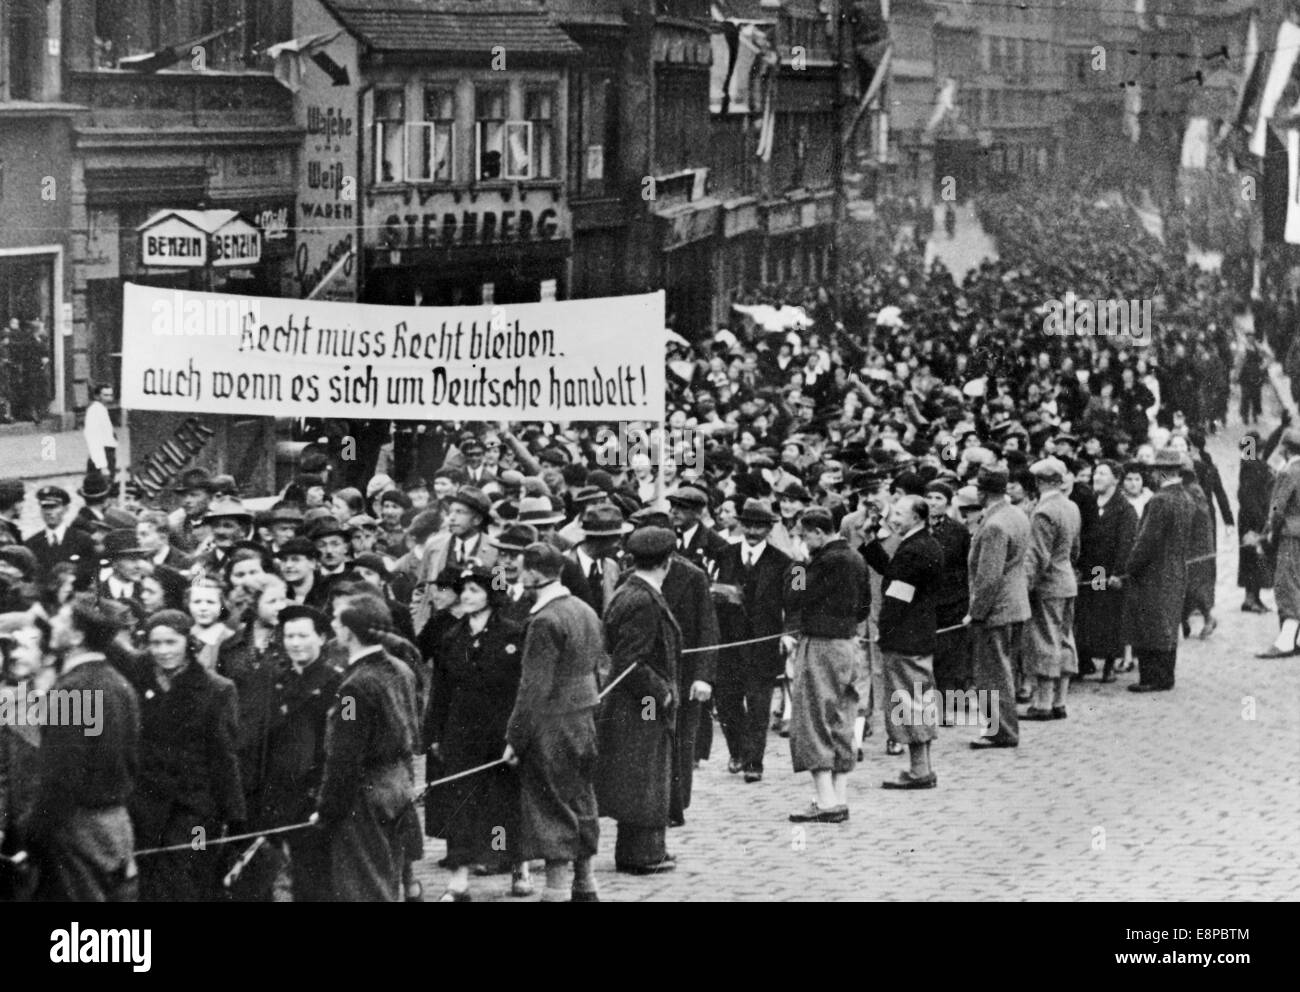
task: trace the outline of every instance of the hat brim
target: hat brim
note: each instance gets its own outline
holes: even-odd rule
[[[533,526],[544,525],[558,524],[564,521],[565,517],[563,514],[553,514],[543,517],[530,517],[526,518],[520,517],[515,520],[516,523],[529,525]]]
[[[635,528],[632,523],[624,521],[617,529],[589,531],[584,528],[578,529],[582,539],[586,539],[592,537],[607,537],[622,536],[631,533]]]

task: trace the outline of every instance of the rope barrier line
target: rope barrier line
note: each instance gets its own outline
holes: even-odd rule
[[[260,840],[272,835],[302,830],[315,825],[317,821],[313,819],[303,823],[220,838],[206,843],[203,848],[223,845],[246,840]],[[420,801],[430,790],[457,780],[475,775],[507,763],[503,757],[427,783],[413,798],[414,803]],[[769,641],[788,636],[799,636],[797,632],[783,632],[778,634],[710,646],[682,649],[682,654],[719,650]],[[187,843],[137,851],[134,856],[143,857],[165,853],[175,853],[194,850],[192,844]],[[598,701],[602,700],[637,667],[633,665],[625,669],[600,692]],[[1225,554],[1237,552],[1241,547],[1254,547],[1245,544],[1210,554],[1187,559],[1187,564],[1213,559]],[[967,624],[961,623],[936,630],[936,635],[969,628]],[[15,858],[0,855],[0,859],[20,865],[25,858],[24,853]]]

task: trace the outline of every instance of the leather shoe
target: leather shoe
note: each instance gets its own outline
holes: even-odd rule
[[[571,893],[571,902],[575,902],[596,903],[600,902],[598,893],[594,891],[585,891],[573,890]]]
[[[672,871],[676,868],[675,855],[668,854],[660,862],[642,865],[616,865],[616,871],[637,875],[648,875],[664,873]]]
[[[1300,655],[1300,651],[1294,648],[1290,650],[1280,650],[1272,646],[1265,651],[1256,654],[1255,658],[1275,658],[1290,657]]]
[[[1205,623],[1197,636],[1203,640],[1208,639],[1214,632],[1217,628],[1218,624],[1217,619],[1210,617]]]
[[[1165,691],[1169,691],[1172,687],[1159,686],[1148,683],[1139,683],[1128,686],[1128,691],[1138,693],[1145,693]]]
[[[888,755],[895,756],[903,754],[905,752],[905,748],[901,743],[891,740],[886,743],[886,749],[885,753]]]
[[[1054,719],[1051,709],[1042,709],[1034,707],[1030,707],[1025,714],[1020,717],[1021,720],[1036,721],[1048,721]]]
[[[1068,714],[1066,706],[1054,706],[1051,710],[1051,718],[1057,720],[1068,719]]]
[[[790,814],[789,821],[796,822],[839,823],[847,821],[849,817],[849,808],[845,805],[831,807],[823,810],[815,802],[810,804],[807,809]]]
[[[903,771],[898,780],[887,780],[882,783],[882,788],[895,790],[906,789],[929,789],[937,786],[937,775],[933,772],[923,777],[914,776],[910,771]]]
[[[970,748],[974,750],[982,750],[1002,748],[1014,748],[1018,746],[1018,741],[1011,741],[996,737],[984,737],[970,742]]]
[[[754,783],[762,781],[763,773],[760,771],[746,771],[743,776],[746,783]]]
[[[727,768],[729,774],[737,774],[741,772],[743,765],[741,761],[733,758],[729,760]]]
[[[1022,689],[1016,691],[1016,700],[1017,704],[1025,704],[1031,702],[1033,696],[1031,691]]]

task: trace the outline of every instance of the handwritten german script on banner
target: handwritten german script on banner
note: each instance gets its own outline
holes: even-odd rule
[[[664,298],[662,293],[574,301],[458,307],[403,307],[200,293],[127,284],[125,288],[122,404],[125,408],[289,417],[303,416],[364,419],[659,420],[664,414]]]

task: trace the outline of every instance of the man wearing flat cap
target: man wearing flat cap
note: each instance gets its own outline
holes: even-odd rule
[[[785,592],[786,628],[799,631],[798,638],[788,635],[781,642],[792,654],[790,741],[793,771],[811,773],[816,797],[808,807],[789,815],[791,822],[839,823],[848,820],[847,777],[857,763],[854,733],[859,696],[855,683],[860,671],[857,629],[870,613],[870,598],[866,563],[837,533],[831,514],[818,506],[804,512],[798,528],[811,554],[808,564],[792,568]]]
[[[1026,562],[1031,536],[1029,519],[1007,499],[1008,476],[1004,470],[985,467],[977,475],[976,488],[983,511],[981,522],[972,537],[968,567],[970,582],[970,605],[968,614],[974,649],[973,672],[976,689],[994,694],[997,721],[985,735],[970,743],[973,749],[1018,747],[1019,733],[1016,705],[1015,660],[1020,651],[1024,624],[1030,617]]]
[[[677,533],[677,549],[679,554],[708,573],[712,571],[717,558],[729,546],[728,542],[713,530],[703,525],[701,519],[710,504],[705,491],[693,486],[684,486],[667,496],[673,523]]]
[[[1079,508],[1065,493],[1067,471],[1065,465],[1053,456],[1034,463],[1029,470],[1037,482],[1039,497],[1031,516],[1031,539],[1026,564],[1031,616],[1024,643],[1025,672],[1035,677],[1034,695],[1024,719],[1033,720],[1065,719],[1067,715],[1066,699],[1070,677],[1079,674],[1074,635],[1074,608],[1078,590],[1075,571],[1081,548],[1081,516]]]
[[[36,494],[45,528],[28,536],[23,543],[37,558],[37,581],[42,584],[47,581],[54,566],[62,562],[70,562],[76,567],[78,588],[87,589],[95,581],[98,561],[94,540],[85,532],[70,526],[66,518],[71,498],[65,490],[56,486],[47,486],[38,490]]]
[[[634,571],[609,604],[605,620],[606,643],[611,660],[611,683],[627,672],[606,698],[601,712],[597,792],[601,814],[619,822],[614,859],[618,870],[638,874],[649,874],[672,870],[676,859],[667,852],[665,843],[671,805],[676,709],[681,703],[678,676],[682,643],[681,630],[661,591],[671,563],[677,538],[670,530],[653,526],[638,529],[626,540]]]
[[[780,642],[773,636],[784,632],[784,590],[791,559],[767,541],[778,516],[760,500],[748,499],[739,515],[744,537],[742,543],[732,544],[718,558],[718,572],[713,592],[722,644],[764,638],[768,639],[718,651],[716,707],[730,754],[728,772],[743,773],[746,783],[761,781],[763,775],[768,711],[774,685],[783,672]]]
[[[1139,682],[1128,687],[1133,692],[1167,691],[1174,687],[1174,671],[1187,582],[1189,549],[1196,510],[1181,488],[1183,457],[1177,450],[1165,448],[1157,452],[1150,472],[1158,486],[1140,521],[1137,536],[1128,557],[1123,578],[1125,593],[1123,624],[1125,639],[1139,660]]]
[[[598,901],[596,881],[590,865],[598,846],[599,824],[594,780],[597,769],[596,708],[599,702],[599,677],[609,664],[599,618],[591,608],[569,592],[559,581],[565,558],[550,544],[535,542],[523,551],[522,580],[534,597],[525,632],[519,689],[507,726],[504,760],[519,769],[522,839],[519,848],[520,858],[546,860],[546,882],[542,901]]]

